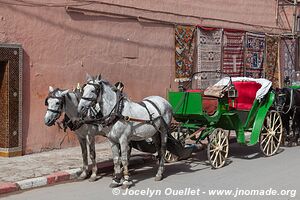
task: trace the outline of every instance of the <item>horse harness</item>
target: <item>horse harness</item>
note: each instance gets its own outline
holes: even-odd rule
[[[294,100],[295,102],[294,95],[294,89],[291,89],[290,96],[290,101],[289,106],[287,111],[283,111],[282,109],[282,113],[286,115],[287,114],[292,110],[291,120],[294,120],[295,115],[297,111],[297,109],[299,109],[300,107],[295,105]],[[282,107],[284,108],[285,104],[285,102]]]
[[[157,127],[154,122],[159,119],[164,120],[162,117],[161,112],[155,103],[148,99],[142,100],[144,101],[137,103],[140,105],[145,108],[149,116],[149,120],[140,119],[122,115],[122,112],[124,107],[124,103],[125,97],[122,91],[116,88],[116,92],[117,100],[115,105],[109,114],[106,116],[103,115],[102,112],[97,112],[91,111],[95,114],[93,119],[88,119],[84,120],[84,123],[91,124],[99,125],[100,124],[104,127],[106,127],[114,125],[117,121],[122,120],[127,121],[138,122],[152,125],[158,131],[160,131]],[[95,106],[98,102],[96,100],[101,99],[102,93],[102,85],[100,81],[100,84],[88,83],[86,84],[93,85],[96,89],[95,93],[97,96],[96,98],[90,98],[82,97],[82,99],[93,102],[91,108]],[[153,113],[151,113],[144,102],[148,102],[149,103],[156,109],[159,114],[160,115],[154,118],[153,117]]]
[[[46,99],[45,100],[45,106],[48,106],[48,99],[51,98],[58,99],[59,101],[59,109],[57,110],[55,110],[47,108],[47,112],[48,111],[58,114],[56,118],[56,121],[61,115],[63,107],[66,102],[65,97],[58,97],[54,95],[58,90],[59,89],[55,89],[53,92],[49,93]],[[73,120],[66,115],[68,114],[65,114],[63,119],[61,122],[57,122],[58,126],[66,132],[67,127],[68,127],[73,131],[79,128],[78,124],[73,122]],[[78,101],[79,101],[80,98],[82,94],[79,92],[74,91],[74,93]],[[67,93],[67,96],[70,97],[69,93]],[[62,123],[62,127],[61,125]]]

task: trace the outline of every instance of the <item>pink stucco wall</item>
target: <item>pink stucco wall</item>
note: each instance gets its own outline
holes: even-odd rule
[[[63,88],[70,88],[75,87],[77,82],[85,82],[85,72],[92,74],[101,73],[103,77],[109,80],[113,83],[120,80],[124,82],[127,94],[134,100],[139,100],[143,97],[150,95],[156,95],[165,96],[168,88],[176,88],[174,81],[174,34],[173,25],[169,23],[149,23],[145,18],[150,18],[167,22],[187,23],[255,31],[279,33],[288,32],[290,28],[291,20],[287,24],[287,17],[291,16],[291,9],[280,10],[279,17],[279,23],[276,23],[276,1],[272,0],[263,1],[259,0],[244,1],[228,0],[184,0],[180,1],[168,0],[107,0],[103,2],[125,5],[127,7],[97,3],[78,7],[98,12],[87,12],[83,14],[66,11],[64,3],[73,1],[54,1],[46,6],[42,4],[49,1],[36,0],[37,4],[30,6],[11,5],[16,1],[12,0],[8,4],[0,3],[0,43],[18,43],[22,45],[24,50],[23,113],[23,141],[24,153],[36,152],[47,149],[58,148],[77,145],[76,137],[70,132],[64,133],[56,127],[48,127],[44,125],[43,120],[45,112],[44,100],[48,93],[48,85]],[[103,11],[128,15],[127,19],[105,16],[101,16],[98,11]],[[141,16],[140,22],[131,16]]]

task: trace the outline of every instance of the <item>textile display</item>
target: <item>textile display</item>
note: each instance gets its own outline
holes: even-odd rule
[[[194,26],[188,26],[176,25],[175,28],[175,49],[176,47],[175,54],[175,81],[188,81],[192,74],[193,70],[194,60],[195,38],[194,36],[196,31]]]
[[[207,28],[197,27],[197,53],[198,57],[197,64],[197,71],[215,71],[221,69],[222,37],[222,29]],[[204,89],[211,85],[215,84],[220,78],[220,74],[216,73],[201,73],[196,78],[198,79],[197,84],[198,88]]]
[[[287,76],[291,81],[292,76],[293,78],[293,74],[295,71],[295,49],[296,41],[293,39],[283,39],[281,40],[280,49],[280,53],[281,57],[280,58],[281,76],[281,80],[282,84],[284,84],[284,80]]]
[[[272,81],[274,89],[275,88],[279,88],[280,86],[280,75],[278,63],[278,50],[280,42],[280,38],[275,36],[266,36],[266,61],[264,65],[264,68],[265,78],[271,81]]]
[[[224,30],[223,45],[223,72],[231,76],[243,76],[244,74],[244,44],[245,32],[243,31],[228,30]]]
[[[244,53],[245,59],[245,75],[246,77],[259,78],[263,76],[262,72],[263,70],[263,63],[265,47],[265,36],[261,34],[250,33],[246,33],[246,40],[245,55]]]

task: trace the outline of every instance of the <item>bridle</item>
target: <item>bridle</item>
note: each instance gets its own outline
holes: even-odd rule
[[[103,88],[101,81],[98,83],[93,83],[89,82],[83,85],[83,91],[86,85],[90,85],[94,87],[95,89],[96,90],[92,92],[95,94],[95,97],[87,97],[81,96],[81,99],[91,102],[89,106],[88,107],[92,113],[93,116],[97,118],[100,114],[102,118],[102,109],[100,108],[100,111],[97,111],[95,107],[96,107],[97,103],[100,107],[101,104],[101,99]]]
[[[87,101],[90,101],[93,105],[97,103],[98,98],[102,90],[102,86],[101,81],[99,84],[95,83],[91,83],[90,82],[86,83],[84,86],[83,84],[83,88],[82,86],[83,90],[86,85],[90,85],[94,86],[95,90],[95,92],[94,93],[96,97],[95,98],[91,97],[92,98],[82,96],[81,99],[83,99]]]
[[[65,98],[63,97],[58,97],[54,95],[58,90],[57,89],[53,91],[54,92],[49,93],[48,97],[45,100],[45,106],[49,107],[47,106],[49,105],[48,103],[48,99],[52,98],[53,99],[58,99],[59,101],[59,106],[58,110],[54,110],[54,109],[47,108],[47,111],[49,111],[58,115],[56,116],[55,121],[60,117],[62,112],[63,106],[65,102]]]

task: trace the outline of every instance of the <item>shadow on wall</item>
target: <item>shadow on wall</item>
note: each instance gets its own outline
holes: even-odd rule
[[[31,96],[30,83],[30,58],[29,56],[23,48],[23,75],[22,73],[23,78],[22,82],[23,88],[22,90],[23,94],[22,99],[23,99],[22,119],[22,123],[23,125],[22,130],[23,128],[22,139],[22,145],[23,155],[25,155],[25,149],[27,145],[27,141],[29,125],[30,111],[30,100]]]
[[[109,32],[101,33],[98,32],[96,33],[91,32],[79,27],[80,28],[70,26],[65,23],[60,23],[57,19],[55,22],[55,19],[51,20],[48,19],[42,15],[39,15],[35,13],[28,11],[24,9],[20,9],[14,6],[12,6],[6,5],[6,7],[15,13],[23,14],[29,18],[33,18],[39,20],[44,23],[48,24],[48,25],[76,33],[82,34],[86,36],[92,37],[96,39],[103,38],[103,39],[112,40],[120,42],[128,42],[122,35],[118,37],[119,36],[113,36],[113,38]],[[101,20],[106,21],[109,19],[110,21],[121,22],[130,22],[135,21],[137,20],[129,19],[120,19],[103,16],[92,16],[86,15],[70,12],[66,12],[71,18],[72,19],[77,21],[81,20],[83,21],[90,20],[88,21],[97,20]],[[141,41],[137,43],[139,44],[138,45],[150,48],[168,50],[168,51],[173,50],[173,46],[169,46],[157,44],[150,44],[144,43]],[[169,28],[174,26],[164,25],[159,25],[159,27],[167,27]],[[132,41],[130,41],[134,44],[136,43]]]

